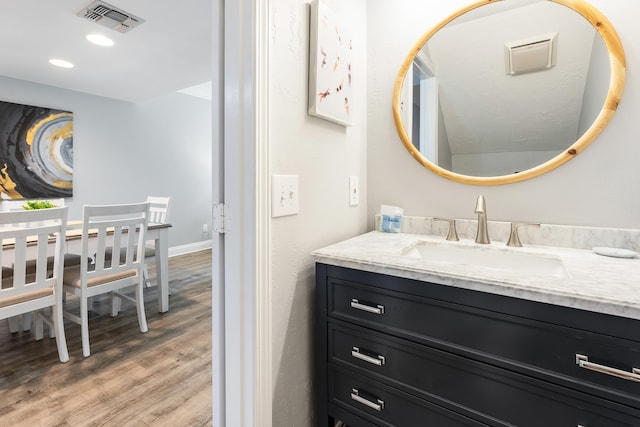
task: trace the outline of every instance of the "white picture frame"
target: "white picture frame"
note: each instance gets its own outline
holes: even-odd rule
[[[313,0],[310,5],[310,41],[309,64],[309,99],[308,114],[319,117],[344,126],[353,126],[353,112],[352,108],[354,104],[353,93],[353,65],[352,61],[353,41],[348,27],[342,24],[336,15],[320,0]]]

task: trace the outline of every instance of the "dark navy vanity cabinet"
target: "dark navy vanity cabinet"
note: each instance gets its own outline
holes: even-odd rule
[[[640,338],[640,321],[636,320],[470,290],[318,263],[316,267],[315,388],[317,426],[333,426],[338,419],[350,426],[482,426],[589,427],[640,426],[640,368]]]

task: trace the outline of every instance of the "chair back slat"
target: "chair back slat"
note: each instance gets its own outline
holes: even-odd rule
[[[95,262],[96,268],[100,270],[104,269],[105,265],[105,254],[107,234],[106,226],[98,228],[97,238],[96,243],[96,258]]]
[[[123,228],[122,226],[115,226],[114,228],[113,247],[113,253],[115,254],[119,254],[121,249],[121,247]],[[113,258],[112,256],[112,263],[120,263],[119,257],[118,256],[114,256]],[[125,236],[125,242],[126,240],[126,236]]]
[[[42,283],[47,280],[48,266],[49,239],[49,234],[39,234],[37,240],[37,247],[35,281],[37,283]]]
[[[14,239],[14,260],[13,283],[13,287],[12,285],[13,292],[6,292],[9,294],[17,294],[25,291],[26,283],[26,267],[21,269],[21,266],[26,266],[26,248],[27,240],[25,235],[17,235]],[[41,283],[39,287],[44,287],[45,283]]]

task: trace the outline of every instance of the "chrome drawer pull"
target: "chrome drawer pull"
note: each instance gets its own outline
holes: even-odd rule
[[[383,305],[379,305],[375,306],[375,307],[360,303],[357,299],[352,299],[350,304],[352,308],[358,309],[364,311],[371,313],[378,314],[384,314],[384,307]]]
[[[384,402],[380,399],[376,399],[377,403],[364,398],[359,395],[359,390],[352,388],[351,398],[360,403],[377,411],[381,411],[384,407]]]
[[[354,346],[353,345],[351,353],[352,357],[356,358],[375,365],[380,366],[384,365],[385,361],[385,357],[381,355],[378,355],[374,357],[366,354],[362,353],[358,347]]]
[[[625,371],[615,368],[610,367],[603,365],[598,364],[588,361],[588,357],[580,354],[576,354],[576,363],[579,367],[594,371],[632,381],[640,382],[640,368],[632,368],[632,372]]]

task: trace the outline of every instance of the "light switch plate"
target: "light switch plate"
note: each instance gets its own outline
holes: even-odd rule
[[[298,214],[299,210],[299,179],[298,175],[272,175],[272,218]]]
[[[349,176],[349,206],[359,206],[359,193],[360,195],[359,186],[359,176]]]

